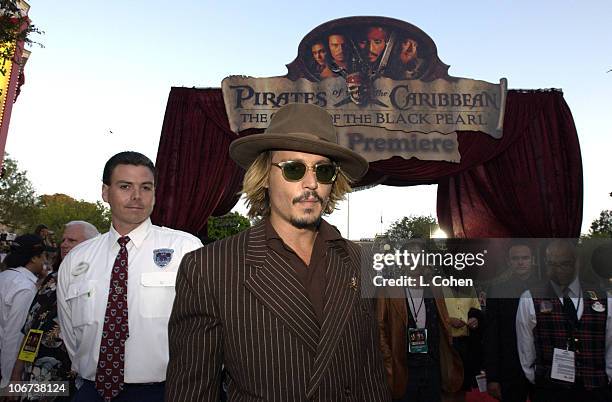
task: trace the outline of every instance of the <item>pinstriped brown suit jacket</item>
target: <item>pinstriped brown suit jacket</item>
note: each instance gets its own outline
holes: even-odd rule
[[[346,241],[347,247],[332,246],[327,270],[326,301],[324,308],[324,321],[319,328],[304,289],[290,266],[265,244],[265,225],[261,223],[237,235],[217,242],[185,255],[181,264],[176,281],[176,296],[169,324],[170,361],[167,369],[166,402],[218,402],[221,365],[229,372],[228,388],[229,400],[233,402],[253,402],[258,401],[283,402],[322,401],[387,402],[391,399],[384,375],[383,363],[379,347],[373,300],[362,299],[359,287],[350,286],[355,277],[360,282],[360,249],[355,245]]]

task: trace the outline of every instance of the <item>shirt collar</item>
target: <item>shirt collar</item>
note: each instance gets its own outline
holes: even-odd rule
[[[135,247],[140,248],[146,237],[152,225],[149,217],[148,219],[141,223],[138,227],[134,229],[126,235],[130,237],[130,243],[133,243]],[[110,239],[112,242],[113,246],[118,244],[117,241],[121,236],[114,228],[112,224],[109,233],[110,233]]]
[[[325,220],[321,219],[318,229],[318,236],[321,240],[325,241],[329,241],[342,240],[341,235],[337,228],[326,222]],[[266,240],[277,239],[282,240],[276,231],[271,223],[269,218],[265,218],[265,232]]]
[[[19,268],[15,268],[15,270],[22,273],[25,277],[31,281],[31,282],[36,283],[38,279],[35,274],[34,274],[28,269],[24,267],[17,267]]]
[[[581,293],[581,289],[579,279],[577,274],[576,276],[573,281],[572,281],[568,287],[570,291],[568,295],[570,297],[579,297],[581,296],[580,291]],[[557,284],[553,281],[550,281],[550,282],[558,297],[563,297],[563,288]]]

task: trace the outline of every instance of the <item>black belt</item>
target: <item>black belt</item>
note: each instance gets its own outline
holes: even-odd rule
[[[165,385],[165,381],[161,382],[157,382],[143,383],[124,383],[124,387],[132,388],[143,387],[157,386],[161,386]],[[90,380],[84,379],[82,380],[85,382],[92,383],[95,387],[95,382]]]

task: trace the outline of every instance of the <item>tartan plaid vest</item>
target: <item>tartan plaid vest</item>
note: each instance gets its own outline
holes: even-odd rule
[[[575,360],[576,378],[581,380],[587,390],[606,386],[608,382],[605,360],[605,338],[607,311],[607,299],[604,292],[587,289],[583,286],[583,299],[584,307],[583,312],[573,337],[578,339],[575,349]],[[572,384],[551,379],[551,372],[554,348],[566,349],[570,335],[561,303],[553,290],[552,285],[548,284],[531,289],[537,322],[533,331],[536,351],[536,383],[541,382],[568,386]],[[603,311],[598,312],[593,309],[593,305],[598,302],[603,306]],[[597,301],[592,298],[593,293],[597,296]]]

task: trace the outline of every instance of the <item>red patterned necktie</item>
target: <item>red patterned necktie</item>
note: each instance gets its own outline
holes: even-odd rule
[[[128,320],[127,286],[128,276],[128,254],[126,246],[130,239],[125,235],[117,240],[120,246],[119,252],[114,262],[111,275],[110,286],[105,316],[95,381],[96,388],[105,401],[108,402],[119,394],[123,388],[124,382],[124,361],[125,343],[129,335]]]

